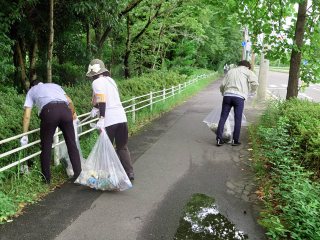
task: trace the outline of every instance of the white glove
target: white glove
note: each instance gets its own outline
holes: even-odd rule
[[[20,140],[21,146],[24,146],[28,144],[28,136],[27,135],[23,136]]]
[[[76,129],[80,123],[80,120],[77,118],[73,120],[73,124]]]
[[[100,129],[104,129],[105,127],[105,122],[104,118],[100,118],[96,124],[96,128]]]
[[[77,117],[74,121],[73,119],[73,125],[76,136],[78,135],[79,129],[79,124],[81,123],[79,119]]]
[[[93,107],[90,114],[91,118],[93,118],[97,116],[99,112],[99,109],[94,107]]]

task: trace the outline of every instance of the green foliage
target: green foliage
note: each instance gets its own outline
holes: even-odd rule
[[[14,69],[14,68],[11,63],[11,56],[12,52],[11,48],[12,46],[12,42],[7,36],[2,33],[0,33],[0,57],[1,55],[0,62],[0,83],[3,84],[3,83],[8,81],[9,80],[9,76],[13,73]]]
[[[151,91],[156,91],[161,90],[170,86],[175,86],[186,81],[188,76],[182,75],[174,71],[153,71],[155,72],[147,73],[139,77],[134,77],[129,80],[125,80],[119,81],[119,85],[118,83],[120,93],[123,100],[129,99],[134,96],[142,95],[150,92]]]
[[[58,84],[61,85],[73,85],[81,81],[84,81],[84,74],[86,71],[84,67],[72,64],[71,62],[67,62],[63,64],[54,64],[53,67],[53,74],[54,74],[53,78],[53,82]]]
[[[304,100],[299,100],[295,99],[295,100],[288,101],[279,106],[279,114],[287,117],[290,124],[288,128],[291,137],[294,138],[297,143],[296,147],[293,149],[295,152],[299,152],[300,163],[305,167],[314,171],[320,176],[320,152],[319,148],[320,140],[320,105],[317,103]]]
[[[6,194],[1,191],[0,192],[0,201],[1,205],[0,212],[0,223],[6,221],[8,216],[11,216],[15,214],[17,209],[17,206],[13,203],[13,199],[12,199],[6,195]]]
[[[10,87],[6,87],[0,84],[0,109],[1,113],[0,118],[0,139],[5,139],[16,135],[22,133],[22,128],[23,108],[25,97],[17,92],[14,88]],[[11,141],[11,142],[0,145],[0,153],[6,152],[8,149],[12,149],[20,146],[19,140]],[[33,109],[33,116],[30,122],[30,129],[35,129],[39,127],[39,118],[34,116],[38,115],[36,109]],[[15,154],[10,157],[6,157],[1,159],[0,166],[4,166],[16,159],[19,155]],[[33,133],[29,138],[30,142],[39,136]]]
[[[320,11],[320,4],[316,1],[310,2],[306,15],[306,20],[304,36],[304,46],[298,50],[295,41],[295,34],[297,18],[297,14],[296,6],[303,1],[299,0],[271,1],[260,1],[242,0],[239,5],[240,7],[239,17],[242,23],[248,26],[254,45],[253,47],[257,50],[262,51],[263,45],[268,46],[264,50],[268,59],[275,60],[279,60],[283,63],[287,63],[290,58],[290,55],[293,49],[301,51],[302,55],[302,64],[300,70],[300,76],[302,80],[309,83],[312,82],[320,82],[320,65],[318,60],[320,56],[318,50],[320,47],[320,25],[318,24],[318,18]],[[259,35],[263,33],[265,35],[263,42],[258,40]]]
[[[317,219],[320,214],[320,183],[313,178],[319,169],[312,164],[312,160],[303,159],[306,151],[300,146],[309,142],[318,135],[318,129],[320,108],[309,102],[298,100],[292,100],[284,102],[277,102],[271,105],[263,115],[258,125],[251,129],[251,133],[254,143],[254,151],[255,161],[254,165],[258,168],[257,175],[262,185],[260,196],[264,201],[265,207],[261,214],[262,218],[260,222],[268,231],[268,236],[272,239],[320,239],[320,223]],[[302,129],[308,129],[311,136],[300,136]],[[318,159],[313,159],[314,163],[318,163]],[[306,171],[306,167],[310,169]]]

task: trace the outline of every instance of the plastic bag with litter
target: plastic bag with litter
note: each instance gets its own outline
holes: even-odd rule
[[[59,145],[59,155],[61,159],[65,161],[66,171],[68,177],[72,177],[74,174],[71,162],[69,156],[67,148],[65,141],[64,143]],[[82,127],[80,126],[78,121],[74,121],[73,126],[74,126],[75,136],[75,140],[80,156],[81,163],[83,163],[84,159],[82,153],[80,145],[78,133],[79,135],[82,131]]]
[[[215,109],[214,109],[207,115],[203,121],[203,122],[207,124],[211,131],[213,131],[216,135],[221,113],[221,108],[217,108]],[[223,134],[222,137],[225,142],[230,142],[232,139],[234,124],[234,115],[232,111],[233,110],[231,110],[224,126]],[[242,126],[247,126],[247,123],[245,115],[243,113],[242,118]]]
[[[107,134],[104,130],[102,130],[99,137],[90,154],[89,155],[87,160],[83,162],[82,171],[78,177],[75,182],[98,190],[117,191],[122,191],[131,188],[132,184],[127,175]]]

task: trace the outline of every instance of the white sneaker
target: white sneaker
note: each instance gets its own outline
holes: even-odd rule
[[[29,174],[30,173],[28,167],[28,165],[27,164],[23,164],[20,166],[20,170],[21,174]]]

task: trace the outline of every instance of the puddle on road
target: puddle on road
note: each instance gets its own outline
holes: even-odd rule
[[[226,217],[219,213],[214,199],[204,194],[194,194],[184,208],[184,212],[182,217],[181,217],[179,226],[175,235],[174,240],[231,240],[237,240],[248,239],[248,236],[241,231],[237,230],[234,224],[229,221]]]

